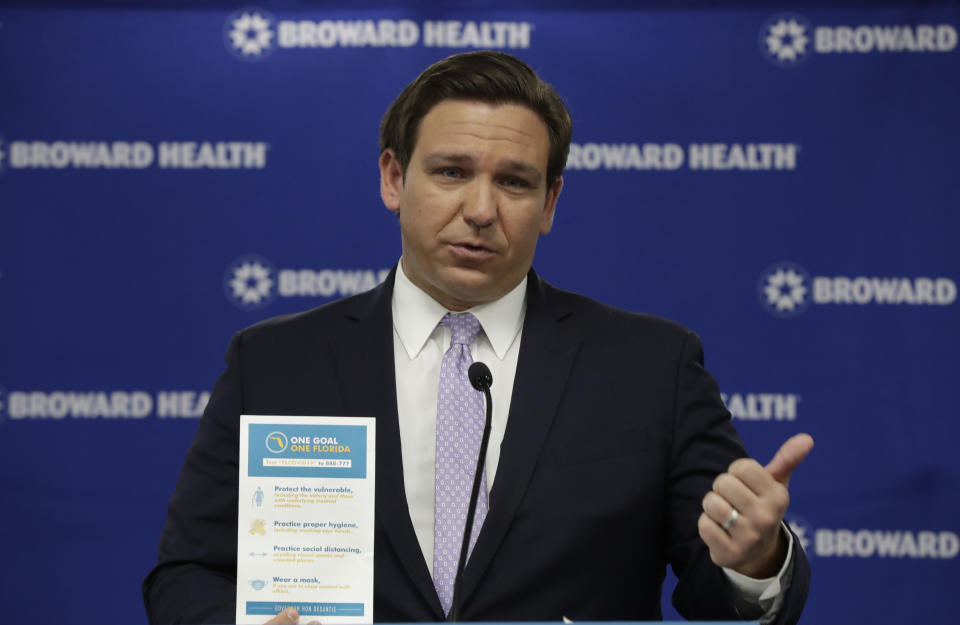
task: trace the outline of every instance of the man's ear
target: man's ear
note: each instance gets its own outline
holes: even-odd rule
[[[547,192],[541,217],[540,234],[546,234],[551,230],[558,198],[562,189],[563,183],[562,177],[558,177],[555,182]]]
[[[381,153],[379,161],[381,189],[381,197],[384,204],[388,209],[395,212],[399,210],[400,206],[400,196],[403,189],[403,170],[392,149],[386,149]]]

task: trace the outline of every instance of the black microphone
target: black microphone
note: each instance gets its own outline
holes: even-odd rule
[[[488,367],[483,362],[475,362],[468,368],[468,376],[471,384],[476,390],[488,393],[489,389],[492,385],[492,376]]]
[[[484,393],[486,401],[486,417],[469,505],[457,571],[455,577],[451,608],[448,618],[452,623],[459,620],[459,597],[463,573],[468,552],[485,461],[492,421],[492,403],[490,391],[492,384],[492,375],[488,367],[483,362],[475,362],[468,368],[468,376],[471,384],[475,389]]]

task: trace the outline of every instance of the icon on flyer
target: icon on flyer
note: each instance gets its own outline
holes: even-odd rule
[[[266,438],[266,446],[269,451],[276,454],[281,453],[287,449],[288,440],[285,434],[279,431],[271,431]]]

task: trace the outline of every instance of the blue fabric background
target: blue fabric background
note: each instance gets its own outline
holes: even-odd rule
[[[109,2],[13,4],[0,8],[0,328],[0,614],[5,622],[32,622],[38,614],[80,622],[144,622],[138,584],[152,565],[168,499],[231,333],[265,317],[314,307],[368,285],[399,258],[399,228],[378,197],[377,126],[394,95],[430,62],[470,47],[425,46],[425,21],[510,22],[525,47],[503,48],[525,59],[568,100],[582,163],[568,170],[553,232],[542,239],[534,267],[551,282],[616,305],[673,318],[696,330],[748,447],[763,463],[791,433],[808,431],[817,447],[793,477],[790,519],[805,541],[815,574],[804,622],[950,622],[960,569],[956,543],[960,526],[957,389],[960,328],[955,284],[960,278],[960,171],[957,147],[960,136],[960,10],[956,2],[895,4],[797,2],[772,8],[760,3],[408,3],[406,7],[298,2],[262,4]],[[411,20],[421,31],[411,46],[280,47],[278,21]],[[160,144],[244,142],[262,154],[261,168],[161,168]],[[103,142],[145,142],[155,154],[145,168],[43,167],[35,156]],[[778,144],[793,160],[781,169],[691,169],[692,144],[719,144],[726,153],[749,144]],[[590,159],[621,144],[676,144],[686,159],[675,169],[619,168]],[[266,19],[270,45],[244,59],[229,35],[244,14]],[[231,283],[242,267],[263,269],[263,295],[240,302]],[[876,26],[902,47],[932,27],[934,51],[877,50]],[[850,304],[814,299],[815,281],[852,287]],[[805,292],[779,290],[780,311],[766,297],[776,279],[796,276]],[[816,37],[845,37],[866,51],[826,52]],[[932,303],[908,303],[925,279],[937,286]],[[808,41],[781,36],[771,50],[766,40],[792,23]],[[874,287],[888,283],[900,302],[878,303]],[[289,295],[290,270],[312,295]]]

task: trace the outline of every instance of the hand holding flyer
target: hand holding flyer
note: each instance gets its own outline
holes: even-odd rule
[[[324,624],[372,622],[375,471],[375,419],[362,417],[278,417],[242,415],[241,420],[236,623],[261,623],[292,606],[304,617],[323,619]]]

